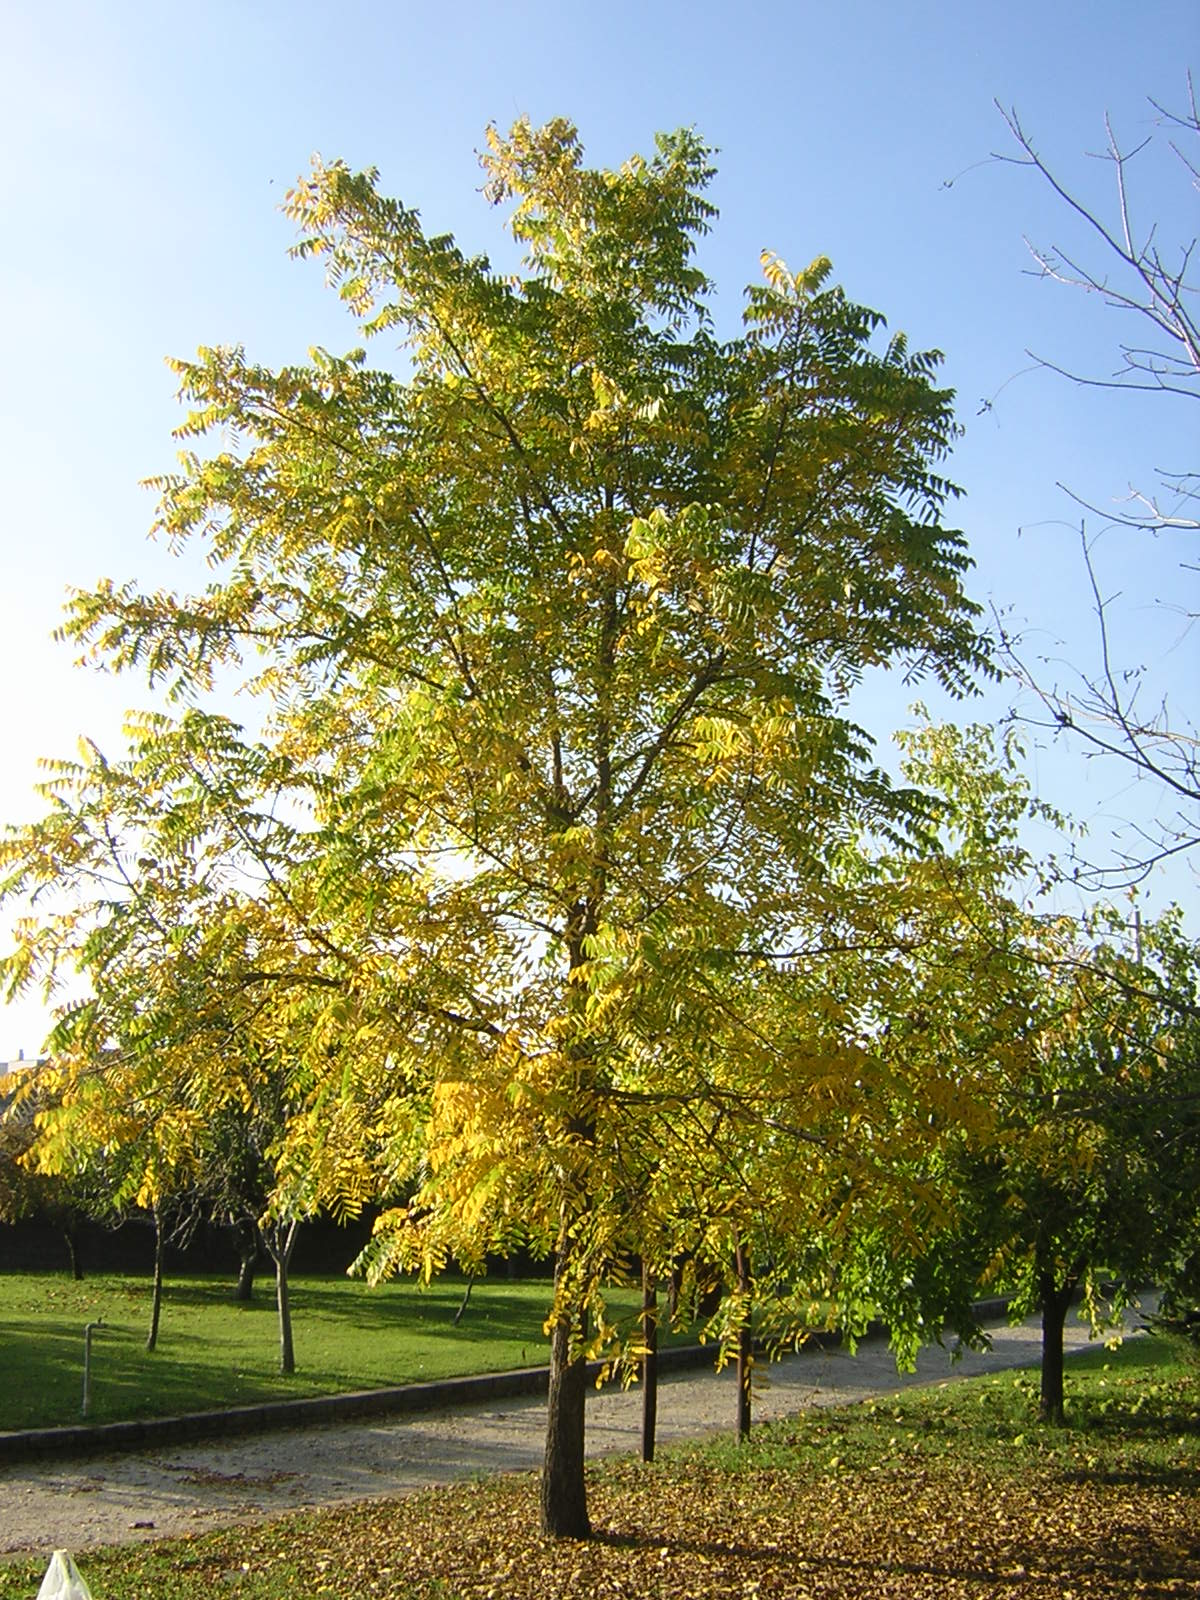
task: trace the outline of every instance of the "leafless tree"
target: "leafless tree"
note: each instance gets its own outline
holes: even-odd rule
[[[998,106],[1018,149],[995,159],[1035,170],[1092,240],[1092,251],[1039,246],[1027,239],[1035,274],[1095,297],[1122,316],[1124,332],[1117,342],[1119,364],[1110,374],[1079,372],[1030,350],[1033,362],[1083,386],[1156,394],[1177,405],[1200,400],[1200,336],[1195,236],[1170,245],[1160,238],[1169,228],[1194,228],[1200,194],[1200,113],[1190,72],[1185,111],[1173,112],[1151,99],[1155,127],[1138,145],[1124,149],[1106,115],[1107,146],[1097,157],[1111,164],[1115,196],[1108,217],[1085,204],[1051,171],[1013,110]],[[1088,755],[1116,757],[1159,788],[1164,802],[1156,823],[1135,829],[1133,840],[1110,864],[1080,862],[1076,877],[1094,887],[1114,888],[1142,880],[1160,861],[1200,847],[1200,743],[1191,710],[1153,696],[1144,665],[1116,659],[1110,620],[1118,596],[1104,594],[1084,516],[1080,530],[1084,572],[1098,631],[1098,663],[1063,684],[1047,679],[1048,665],[1030,661],[1019,639],[1000,623],[1001,648],[1012,671],[1030,694],[1029,721],[1080,741]],[[1155,488],[1134,488],[1123,512],[1100,509],[1065,484],[1058,485],[1107,531],[1115,526],[1143,535],[1160,534],[1184,541],[1179,592],[1163,605],[1164,631],[1187,638],[1200,614],[1185,597],[1198,569],[1196,535],[1200,533],[1200,472],[1167,469]],[[1133,163],[1157,139],[1164,139],[1176,159],[1185,199],[1178,218],[1158,220],[1139,231],[1133,215]]]

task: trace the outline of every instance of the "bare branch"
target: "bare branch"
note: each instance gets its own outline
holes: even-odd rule
[[[1140,236],[1134,220],[1130,164],[1155,141],[1153,132],[1132,148],[1123,150],[1109,118],[1105,117],[1107,145],[1099,158],[1111,164],[1115,188],[1115,218],[1107,223],[1051,172],[1013,111],[997,105],[1020,153],[995,158],[1035,169],[1064,207],[1101,246],[1098,262],[1086,261],[1055,246],[1045,250],[1026,240],[1038,275],[1100,298],[1107,307],[1139,317],[1155,331],[1148,343],[1122,339],[1117,345],[1121,366],[1109,377],[1085,375],[1029,351],[1040,367],[1090,388],[1154,393],[1180,400],[1200,400],[1200,330],[1195,311],[1200,285],[1190,279],[1196,257],[1195,235],[1166,256],[1159,242],[1159,220]],[[1146,681],[1143,667],[1126,665],[1115,658],[1108,621],[1114,597],[1103,596],[1086,531],[1080,528],[1081,553],[1097,629],[1098,670],[1078,670],[1071,688],[1047,682],[1041,669],[1033,667],[997,618],[1002,659],[1040,709],[1020,720],[1077,741],[1085,754],[1125,763],[1137,777],[1155,784],[1178,808],[1170,819],[1133,829],[1138,848],[1120,852],[1114,865],[1079,862],[1074,878],[1087,886],[1108,888],[1140,882],[1160,863],[1177,858],[1200,844],[1200,746],[1193,725],[1171,714],[1164,699],[1150,716],[1137,703]],[[1200,479],[1192,469],[1160,473],[1161,497],[1130,486],[1126,513],[1102,509],[1064,485],[1058,486],[1085,509],[1104,518],[1106,525],[1144,533],[1196,534],[1200,525],[1194,511]],[[1189,73],[1186,111],[1170,112],[1152,100],[1158,123],[1200,140],[1196,93]],[[1200,164],[1184,155],[1177,139],[1166,142],[1187,175],[1188,201],[1200,181]],[[1159,604],[1183,617],[1185,635],[1197,614],[1183,606]]]

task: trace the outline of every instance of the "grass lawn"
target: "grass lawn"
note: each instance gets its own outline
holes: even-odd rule
[[[374,1287],[342,1277],[293,1277],[292,1306],[298,1372],[286,1380],[278,1372],[278,1328],[272,1281],[263,1279],[249,1305],[233,1303],[229,1277],[168,1278],[157,1349],[152,1355],[144,1349],[150,1305],[149,1281],[100,1274],[78,1283],[48,1274],[0,1273],[0,1339],[5,1375],[0,1387],[0,1430],[79,1422],[85,1322],[104,1319],[92,1342],[92,1422],[177,1413],[272,1399],[292,1398],[539,1364],[549,1359],[542,1325],[551,1292],[550,1282],[490,1277],[476,1280],[466,1311],[456,1328],[454,1320],[466,1283],[448,1278],[425,1290],[407,1280]],[[613,1290],[612,1301],[624,1316],[632,1318],[638,1298],[634,1290]]]
[[[1140,1339],[1113,1353],[1097,1351],[1068,1363],[1072,1425],[1051,1431],[1032,1422],[1035,1376],[1023,1372],[911,1391],[890,1399],[759,1428],[746,1447],[723,1442],[669,1451],[651,1468],[626,1460],[602,1464],[590,1476],[595,1539],[586,1544],[544,1542],[536,1534],[536,1481],[528,1474],[476,1482],[411,1498],[288,1517],[256,1527],[87,1554],[79,1564],[96,1600],[207,1600],[224,1591],[251,1600],[387,1597],[391,1600],[550,1600],[554,1597],[755,1597],[760,1600],[1117,1600],[1200,1594],[1200,1368],[1182,1363],[1162,1339]],[[0,1600],[33,1600],[44,1563],[0,1566]]]

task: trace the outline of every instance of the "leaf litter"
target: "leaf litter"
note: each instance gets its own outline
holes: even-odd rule
[[[401,1600],[552,1600],[561,1596],[672,1600],[993,1600],[1119,1600],[1200,1595],[1200,1411],[1191,1376],[1155,1386],[1136,1416],[1094,1418],[1077,1428],[1043,1431],[1028,1423],[1020,1379],[981,1384],[972,1397],[913,1393],[895,1408],[867,1405],[762,1428],[747,1447],[719,1441],[665,1452],[653,1468],[630,1460],[602,1462],[589,1475],[594,1539],[585,1543],[547,1541],[539,1535],[537,1479],[529,1474],[494,1477],[397,1500],[376,1500],[190,1538],[90,1554],[86,1575],[95,1600],[207,1600],[226,1591],[250,1600],[383,1597]],[[37,1589],[31,1567],[0,1568],[0,1600],[27,1600]]]

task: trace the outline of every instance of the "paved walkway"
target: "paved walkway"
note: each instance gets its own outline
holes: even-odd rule
[[[90,1458],[76,1463],[40,1462],[0,1467],[0,1553],[69,1551],[196,1531],[274,1516],[290,1509],[393,1495],[479,1473],[531,1469],[540,1465],[544,1427],[544,1399],[520,1398],[385,1420],[355,1422],[150,1452]],[[780,1417],[818,1406],[845,1405],[875,1394],[1034,1363],[1040,1356],[1040,1329],[1034,1322],[992,1328],[993,1350],[951,1363],[949,1353],[936,1347],[923,1351],[915,1375],[899,1375],[883,1340],[864,1341],[853,1359],[842,1349],[809,1348],[766,1369],[752,1404],[756,1421]],[[734,1429],[736,1390],[732,1369],[718,1375],[705,1368],[660,1379],[657,1438],[662,1443]],[[640,1392],[609,1388],[590,1396],[587,1417],[589,1455],[636,1452],[640,1446]],[[1087,1328],[1069,1317],[1066,1335],[1069,1350],[1087,1347]]]

